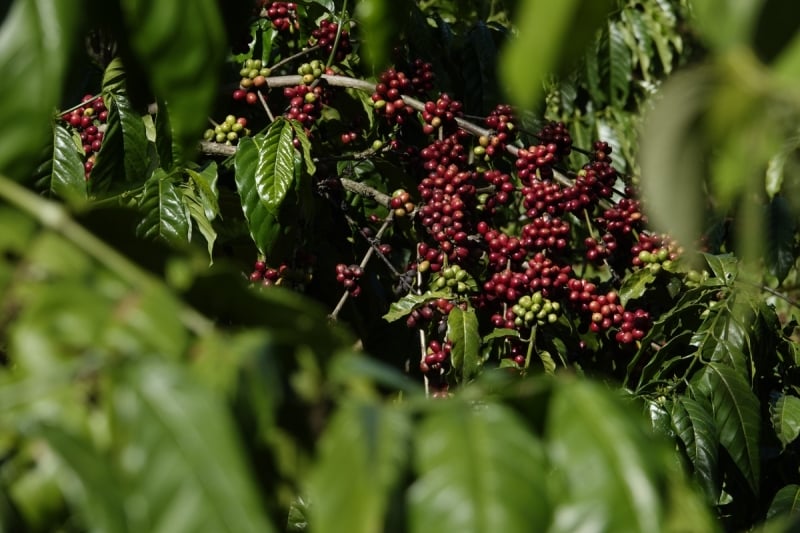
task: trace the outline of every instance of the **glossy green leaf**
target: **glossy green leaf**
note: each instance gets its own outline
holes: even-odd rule
[[[414,310],[428,302],[441,298],[447,298],[452,296],[449,293],[441,291],[428,291],[422,294],[417,294],[409,293],[391,304],[389,310],[382,318],[390,323],[408,315]]]
[[[395,486],[401,478],[408,461],[411,427],[409,416],[397,406],[382,406],[374,402],[353,400],[344,404],[335,414],[319,444],[319,456],[309,481],[309,500],[314,503],[309,507],[309,519],[316,533],[370,533],[384,530],[385,515]]]
[[[65,491],[65,496],[76,505],[92,530],[100,530],[112,533],[125,533],[131,530],[128,525],[124,503],[124,495],[119,485],[119,480],[108,457],[100,453],[91,442],[80,436],[67,432],[64,427],[51,424],[41,424],[33,427],[29,432],[32,436],[42,438],[66,465],[78,483],[79,490],[68,490],[75,486],[66,481],[62,485],[69,488]]]
[[[782,283],[789,273],[795,262],[795,234],[797,227],[795,217],[787,200],[780,196],[776,196],[770,202],[767,207],[766,233],[764,247],[764,258],[768,271],[777,278],[778,283]]]
[[[83,14],[82,1],[64,2],[57,0],[17,0],[11,3],[0,28],[0,72],[4,73],[0,81],[0,121],[3,125],[0,141],[0,173],[18,179],[25,177],[34,167],[40,156],[40,151],[50,132],[52,111],[60,104],[62,86],[73,46],[80,41],[77,32]]]
[[[679,396],[675,400],[671,410],[671,423],[676,434],[682,443],[694,471],[694,476],[708,497],[709,501],[718,502],[721,487],[718,466],[718,457],[719,441],[716,428],[710,406],[686,396]]]
[[[783,394],[770,407],[771,422],[778,438],[784,448],[796,440],[800,433],[800,398],[791,395]]]
[[[116,57],[107,65],[103,75],[103,77],[101,85],[104,98],[108,102],[107,98],[112,94],[118,94],[125,91],[125,85],[126,73],[120,57]]]
[[[632,64],[631,51],[626,44],[623,31],[617,23],[610,23],[608,26],[608,33],[609,91],[611,106],[624,107],[627,101],[632,77]]]
[[[704,257],[714,276],[723,281],[726,285],[730,285],[734,281],[738,275],[738,259],[731,254],[716,255],[708,254],[703,254]]]
[[[108,96],[109,106],[106,132],[90,176],[89,186],[93,194],[143,183],[147,177],[149,163],[148,148],[145,126],[140,115],[134,110],[127,96],[121,93]]]
[[[225,37],[221,14],[216,0],[177,0],[169,2],[161,2],[154,0],[121,0],[121,5],[132,48],[141,65],[149,76],[149,81],[159,98],[166,102],[175,139],[183,154],[191,153],[206,124],[206,117],[216,97],[220,71],[224,57]]]
[[[316,170],[316,166],[313,160],[311,149],[311,144],[305,131],[301,124],[295,120],[290,120],[289,123],[291,124],[295,138],[299,140],[306,169],[309,175],[315,174]]]
[[[474,377],[479,370],[481,364],[479,351],[480,345],[480,335],[478,329],[478,319],[474,310],[470,308],[465,311],[455,306],[448,315],[447,338],[452,342],[451,357],[452,364],[462,381],[466,382]]]
[[[502,328],[496,328],[482,339],[482,343],[486,343],[497,338],[514,337],[520,338],[520,334],[518,330],[514,329]]]
[[[172,126],[170,120],[168,107],[164,101],[157,101],[158,108],[154,119],[156,132],[156,138],[155,143],[159,161],[159,166],[163,169],[168,171],[172,169],[174,165],[181,160],[181,151],[180,147],[175,145]]]
[[[213,250],[218,235],[212,224],[212,219],[209,219],[207,205],[195,191],[185,187],[181,189],[182,196],[181,197],[186,210],[206,242],[206,246],[209,257],[213,264]]]
[[[654,282],[656,278],[656,273],[652,270],[648,268],[642,268],[637,270],[625,277],[619,290],[620,303],[625,306],[628,301],[637,299],[644,295],[650,284]]]
[[[414,446],[415,465],[418,476],[408,492],[410,532],[419,533],[435,530],[465,533],[524,532],[547,530],[553,506],[548,500],[547,488],[548,470],[542,445],[507,408],[494,404],[474,406],[455,401],[428,415],[417,431]]]
[[[77,146],[71,133],[62,124],[56,124],[54,128],[53,159],[52,175],[50,185],[51,192],[71,204],[78,206],[84,204],[88,198],[87,186],[81,152]]]
[[[191,222],[178,187],[173,180],[173,176],[167,175],[162,169],[157,169],[145,185],[144,192],[139,206],[144,216],[137,228],[137,232],[141,235],[150,238],[159,238],[174,246],[182,246],[190,240]]]
[[[185,169],[191,181],[192,186],[197,192],[207,218],[212,221],[219,213],[219,193],[217,184],[218,178],[217,162],[212,162],[199,171],[189,169]]]
[[[575,381],[557,388],[549,404],[546,432],[553,469],[563,480],[563,485],[556,494],[559,502],[553,526],[547,531],[611,531],[648,532],[660,531],[666,512],[666,503],[660,493],[661,476],[665,473],[666,460],[663,449],[645,429],[643,422],[624,409],[605,391],[592,384]]]
[[[736,371],[728,366],[718,363],[707,364],[702,372],[693,379],[692,384],[695,390],[710,400],[720,442],[727,451],[755,494],[759,491],[760,458],[759,453],[761,419],[758,400],[745,379]]]
[[[800,485],[794,484],[790,484],[781,488],[775,495],[767,512],[768,519],[783,515],[796,515],[800,510]]]
[[[114,425],[112,431],[115,448],[119,450],[123,480],[130,496],[125,508],[130,510],[130,526],[132,531],[209,532],[253,533],[274,531],[264,513],[258,492],[238,438],[236,427],[222,398],[193,380],[189,374],[177,366],[161,362],[142,360],[122,373],[113,392]]]

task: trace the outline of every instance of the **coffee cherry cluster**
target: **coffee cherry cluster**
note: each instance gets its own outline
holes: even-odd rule
[[[496,206],[509,204],[513,198],[513,194],[516,189],[516,185],[512,180],[512,176],[498,169],[492,169],[484,172],[482,177],[485,182],[494,187],[494,194],[487,195],[482,202],[486,211],[490,214],[494,214]],[[482,147],[478,146],[473,149],[475,150]]]
[[[440,374],[448,364],[450,355],[452,348],[452,344],[449,340],[443,343],[437,340],[430,340],[426,350],[426,355],[423,361],[420,365],[420,370],[425,374]]]
[[[439,128],[444,128],[445,134],[452,134],[456,127],[455,117],[462,115],[462,106],[461,102],[451,99],[448,94],[442,93],[435,103],[431,101],[426,102],[423,110],[421,114],[424,122],[422,129],[424,134],[431,134]]]
[[[229,145],[234,145],[238,143],[240,136],[246,136],[250,135],[250,130],[246,128],[247,124],[246,118],[242,117],[236,117],[233,115],[228,115],[222,123],[217,125],[213,129],[209,128],[204,132],[204,140]]]
[[[465,295],[473,291],[477,288],[474,281],[471,278],[468,272],[457,265],[450,265],[442,269],[438,274],[431,279],[430,286],[433,290],[446,290],[456,294]]]
[[[339,31],[339,24],[326,19],[319,22],[319,26],[312,31],[308,44],[312,46],[317,45],[326,54],[332,54],[336,41],[336,36]],[[348,54],[352,51],[349,32],[346,28],[342,28],[335,54],[334,59],[339,62],[343,61]]]
[[[547,145],[552,144],[556,145],[556,156],[560,161],[567,157],[571,152],[573,141],[563,122],[557,122],[551,121],[543,127],[536,135],[540,143]]]
[[[101,149],[108,112],[102,97],[86,94],[82,99],[82,105],[65,114],[61,115],[61,119],[79,133],[84,153],[84,168],[85,178],[88,180],[95,163],[96,155]]]
[[[371,97],[376,114],[383,117],[391,124],[402,125],[411,116],[415,113],[414,109],[403,101],[402,94],[411,94],[415,90],[412,81],[404,72],[393,69],[389,69],[380,75],[375,91]]]
[[[262,7],[261,16],[270,19],[274,28],[281,32],[288,32],[292,33],[300,29],[300,25],[297,16],[297,5],[293,2],[270,2],[263,0],[261,3]]]
[[[502,155],[508,143],[513,141],[516,133],[513,112],[511,106],[502,104],[495,107],[485,119],[484,124],[495,133],[490,137],[482,136],[478,138],[479,144],[474,150],[476,155],[484,155],[487,160],[497,156]]]
[[[299,85],[292,87],[286,87],[282,90],[284,95],[289,101],[289,107],[284,113],[285,117],[299,121],[306,129],[307,134],[309,130],[321,115],[322,105],[325,98],[324,88],[320,85],[313,87],[306,85]]]
[[[388,206],[393,210],[395,217],[401,218],[413,212],[415,208],[414,204],[411,200],[410,194],[406,191],[402,189],[398,189],[393,192]]]
[[[439,298],[415,309],[410,313],[406,320],[407,327],[412,328],[422,328],[432,323],[441,324],[444,318],[448,315],[455,305],[453,302],[445,298]]]
[[[411,64],[409,68],[409,78],[414,91],[419,97],[434,89],[433,83],[435,79],[435,75],[433,71],[433,66],[430,62],[425,62],[420,59],[415,59]]]
[[[652,269],[657,270],[663,267],[669,267],[671,263],[678,259],[682,251],[672,239],[665,235],[656,235],[647,233],[643,233],[639,237],[638,241],[631,248],[631,263],[633,267],[641,267],[648,266]]]
[[[360,266],[354,264],[349,266],[340,262],[335,268],[336,274],[336,281],[346,289],[352,297],[358,297],[361,292],[361,288],[358,283],[364,272]]]
[[[258,96],[256,92],[260,89],[268,87],[266,78],[271,74],[271,70],[263,64],[261,60],[257,59],[247,59],[240,70],[240,85],[232,94],[233,99],[237,101],[243,101],[251,105],[258,103]]]
[[[299,261],[297,266],[293,267],[285,263],[280,264],[278,267],[270,267],[264,259],[259,259],[254,263],[253,270],[247,278],[253,283],[257,283],[264,287],[279,286],[299,290],[312,281],[312,266],[310,262],[306,261]]]
[[[301,64],[297,70],[298,74],[302,76],[302,80],[304,84],[309,85],[321,77],[324,72],[324,65],[318,60],[313,60],[310,62]]]
[[[535,324],[541,326],[554,323],[557,321],[561,313],[561,306],[559,302],[549,300],[543,297],[542,292],[535,292],[531,295],[526,295],[520,298],[516,304],[512,306],[511,310],[514,316],[514,325],[518,328],[530,328]]]

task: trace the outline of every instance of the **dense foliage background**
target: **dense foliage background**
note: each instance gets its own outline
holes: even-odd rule
[[[800,405],[796,327],[800,40],[791,2],[655,0],[469,1],[310,0],[297,2],[177,0],[171,2],[16,0],[3,9],[0,30],[0,379],[0,530],[15,531],[476,531],[793,531],[798,524]]]

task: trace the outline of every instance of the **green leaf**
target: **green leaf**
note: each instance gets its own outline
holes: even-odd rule
[[[3,126],[0,142],[0,173],[19,179],[26,177],[40,157],[40,151],[50,133],[52,111],[60,102],[62,87],[73,45],[79,41],[77,30],[84,13],[83,2],[64,2],[57,0],[16,0],[10,6],[0,27],[0,70],[3,74],[0,84],[0,122]]]
[[[722,52],[737,45],[747,45],[751,38],[758,18],[758,11],[762,3],[758,0],[742,0],[732,4],[724,0],[707,0],[692,8],[698,29],[711,47],[717,51]]]
[[[482,342],[484,344],[492,340],[499,338],[511,337],[515,337],[519,338],[520,334],[518,330],[514,329],[502,328],[497,328],[482,338]]]
[[[189,215],[196,225],[206,242],[208,255],[212,264],[213,262],[213,249],[218,235],[211,221],[208,217],[208,212],[204,203],[192,189],[185,187],[181,189],[183,203]]]
[[[208,532],[221,533],[269,532],[274,531],[264,514],[261,500],[238,439],[236,427],[223,400],[212,391],[199,385],[180,367],[163,362],[144,359],[127,368],[119,377],[113,392],[114,425],[112,429],[113,441],[121,460],[123,478],[130,491],[126,508],[131,509],[130,526],[132,531]]]
[[[718,469],[718,456],[719,440],[710,407],[687,396],[679,396],[675,400],[671,410],[671,424],[682,443],[694,470],[694,475],[712,503],[718,501],[721,488]]]
[[[288,121],[291,125],[295,136],[300,142],[304,161],[308,174],[313,175],[316,171],[316,167],[311,152],[311,144],[303,127],[298,121],[294,120]]]
[[[780,196],[775,196],[770,202],[767,207],[766,237],[765,242],[764,258],[767,268],[771,274],[777,278],[779,284],[783,282],[795,263],[795,243],[794,239],[797,226],[788,201]]]
[[[795,515],[800,509],[800,485],[794,484],[790,484],[781,488],[775,495],[767,512],[767,520],[781,515]]]
[[[221,13],[215,0],[177,0],[169,2],[161,2],[154,0],[121,0],[121,6],[131,46],[157,95],[169,107],[170,119],[180,153],[186,155],[193,151],[197,141],[205,126],[206,118],[216,96],[226,42]]]
[[[105,98],[112,94],[117,94],[125,91],[125,83],[126,73],[120,57],[115,57],[107,66],[103,74],[102,85],[102,92]],[[106,102],[108,106],[108,101],[106,98]]]
[[[385,530],[384,521],[392,493],[406,467],[408,460],[411,426],[408,414],[397,405],[384,407],[373,402],[353,400],[344,404],[335,414],[319,444],[319,457],[312,471],[309,483],[309,500],[314,503],[309,507],[309,519],[316,533],[371,533]]]
[[[637,299],[643,296],[650,284],[655,281],[656,275],[650,268],[642,268],[637,270],[625,277],[619,291],[620,302],[624,307],[628,301]]]
[[[212,162],[199,172],[191,169],[186,169],[192,185],[197,192],[207,218],[212,221],[219,213],[219,193],[217,185],[218,177],[217,163]]]
[[[670,457],[645,429],[643,421],[624,408],[605,390],[586,382],[570,381],[557,388],[549,404],[546,432],[553,472],[564,479],[556,493],[558,504],[554,526],[547,531],[612,531],[645,532],[660,531],[665,515],[665,501],[659,490]]]
[[[623,31],[618,23],[609,23],[608,31],[609,91],[611,106],[624,107],[627,101],[632,77],[632,64],[631,51],[626,44]]]
[[[410,532],[421,533],[435,530],[475,533],[547,531],[552,510],[546,490],[548,474],[542,445],[508,409],[500,405],[473,406],[455,401],[430,413],[417,431],[414,447],[415,463],[418,477],[408,492]]]
[[[713,255],[704,253],[703,255],[711,270],[716,277],[721,280],[727,285],[729,285],[735,280],[738,275],[738,261],[736,257],[731,254]]]
[[[62,124],[56,124],[54,131],[53,165],[50,189],[53,194],[63,199],[72,205],[79,206],[85,204],[88,199],[87,186],[82,159],[82,152],[78,149],[71,133]]]
[[[74,490],[75,486],[65,482],[63,485],[73,490],[64,490],[65,496],[78,507],[91,529],[105,531],[111,533],[122,533],[130,531],[124,506],[124,497],[117,478],[108,458],[97,451],[92,443],[81,437],[68,432],[62,427],[50,424],[41,424],[33,427],[29,435],[43,438],[68,467],[71,473],[79,482],[79,490]]]
[[[502,86],[506,88],[513,102],[523,108],[531,108],[542,95],[543,83],[549,74],[568,70],[584,52],[586,46],[594,37],[596,28],[603,26],[613,3],[605,0],[563,0],[552,4],[535,0],[525,0],[517,9],[516,24],[519,30],[517,37],[507,44],[501,56],[500,71]],[[536,61],[531,61],[532,50],[536,55]]]
[[[770,412],[772,425],[775,430],[777,436],[784,448],[796,440],[800,433],[800,398],[790,395],[784,394],[779,397],[775,403],[770,406]]]
[[[741,375],[728,366],[718,363],[710,363],[692,381],[693,388],[704,397],[709,399],[713,407],[714,420],[717,428],[720,442],[727,451],[755,494],[758,494],[760,464],[759,460],[760,426],[759,402],[749,385]]]
[[[94,166],[90,175],[89,187],[93,193],[106,192],[113,189],[114,187],[137,185],[145,181],[149,164],[148,144],[144,122],[141,117],[133,108],[127,97],[123,94],[110,95],[106,132]]]
[[[447,338],[452,342],[451,359],[453,367],[459,375],[461,381],[466,382],[473,378],[479,370],[481,362],[479,353],[480,343],[480,337],[478,329],[479,324],[474,309],[463,310],[455,306],[448,315],[448,321]]]
[[[388,322],[392,322],[404,317],[411,313],[412,311],[429,302],[441,298],[449,298],[453,296],[447,292],[439,291],[428,291],[420,295],[411,293],[407,294],[400,299],[390,305],[390,309],[382,318]]]
[[[174,246],[180,246],[188,242],[190,238],[191,224],[181,194],[171,175],[167,175],[162,169],[157,169],[146,183],[139,207],[145,216],[137,227],[137,233],[147,238],[159,238]]]
[[[167,106],[164,101],[157,101],[158,109],[155,117],[156,139],[155,144],[159,159],[159,166],[163,169],[169,171],[181,159],[180,155],[181,153],[180,148],[175,146],[172,127],[170,122],[169,113]]]

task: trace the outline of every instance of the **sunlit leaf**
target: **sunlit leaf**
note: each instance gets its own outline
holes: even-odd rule
[[[409,415],[396,406],[384,407],[375,403],[363,401],[350,401],[341,407],[334,416],[319,445],[319,457],[311,475],[309,486],[310,501],[315,503],[309,507],[309,517],[315,531],[322,533],[370,533],[384,530],[385,516],[394,487],[400,479],[408,460],[411,429]]]
[[[622,285],[619,290],[620,303],[625,306],[628,301],[637,299],[644,295],[650,284],[654,282],[656,278],[656,273],[652,270],[648,268],[640,268],[624,278]]]
[[[471,533],[546,531],[552,510],[546,489],[547,471],[542,445],[508,409],[496,404],[474,407],[457,401],[429,415],[417,432],[414,447],[415,460],[418,476],[408,493],[410,532],[419,533],[435,530]]]
[[[386,321],[391,322],[395,321],[408,315],[414,310],[427,303],[440,298],[447,298],[451,296],[448,292],[428,291],[422,294],[409,293],[391,304],[389,310],[383,317]]]

